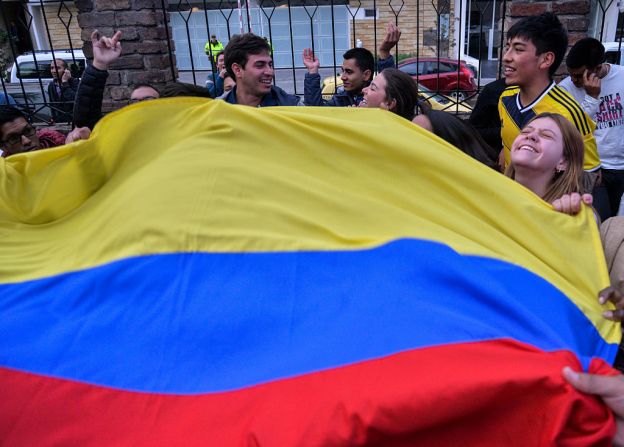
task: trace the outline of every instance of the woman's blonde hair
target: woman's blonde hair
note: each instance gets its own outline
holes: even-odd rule
[[[582,184],[583,168],[584,146],[583,138],[578,130],[571,122],[561,115],[553,113],[541,113],[529,121],[525,126],[537,119],[544,118],[550,118],[556,123],[562,133],[563,145],[563,156],[567,163],[566,170],[553,172],[553,176],[549,185],[542,199],[548,202],[551,202],[566,194],[583,192]],[[515,170],[510,163],[504,174],[513,179],[515,176]]]

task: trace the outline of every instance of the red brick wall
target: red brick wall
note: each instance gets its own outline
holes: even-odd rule
[[[574,0],[570,1],[514,1],[508,2],[507,6],[505,29],[508,29],[514,22],[523,17],[541,14],[548,11],[556,14],[564,26],[568,30],[569,42],[569,47],[573,45],[581,38],[587,37],[587,33],[589,24],[589,15],[591,8],[591,4],[590,0]],[[565,67],[563,63],[556,75],[561,75],[565,74]]]
[[[83,49],[87,58],[92,58],[92,52],[90,36],[94,29],[107,36],[111,36],[118,30],[122,31],[122,55],[111,67],[105,91],[103,111],[110,111],[127,104],[134,84],[149,83],[158,86],[174,80],[168,51],[167,28],[168,13],[163,14],[160,0],[77,0],[76,5],[79,11],[78,22],[82,30],[81,37],[84,42]],[[174,45],[171,40],[170,44],[173,51]]]

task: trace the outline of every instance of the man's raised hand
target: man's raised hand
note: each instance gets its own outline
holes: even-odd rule
[[[93,62],[94,67],[100,70],[107,70],[110,64],[119,58],[122,50],[120,40],[122,35],[121,31],[117,31],[112,37],[108,37],[100,36],[98,30],[94,30],[91,36],[94,57]]]
[[[589,72],[588,70],[585,70],[583,74],[583,86],[587,94],[597,99],[599,97],[601,89],[601,80],[596,73]]]
[[[390,51],[396,46],[400,39],[401,33],[400,28],[391,22],[389,22],[386,28],[386,35],[384,39],[381,43],[379,47],[379,57],[382,59],[387,59],[390,55]]]
[[[319,70],[320,63],[318,59],[310,48],[305,48],[303,51],[303,56],[302,56],[304,64],[308,70],[308,72],[313,74],[318,73],[318,68]]]

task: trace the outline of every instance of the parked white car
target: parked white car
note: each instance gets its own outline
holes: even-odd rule
[[[51,51],[38,51],[34,53],[29,52],[18,56],[11,68],[9,82],[12,83],[19,83],[20,79],[24,83],[32,83],[39,82],[39,78],[44,84],[52,81],[50,68],[53,58],[64,60],[67,64],[71,71],[72,77],[79,78],[84,70],[86,65],[86,59],[82,50],[54,50],[54,57]]]
[[[606,52],[606,62],[614,64],[622,65],[624,61],[624,41],[620,46],[620,42],[603,42]]]

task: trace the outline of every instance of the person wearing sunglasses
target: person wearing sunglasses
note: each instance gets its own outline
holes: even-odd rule
[[[38,131],[30,124],[23,113],[18,109],[11,106],[0,106],[0,147],[2,151],[2,157],[6,158],[12,155],[58,146],[64,144],[66,137],[61,133],[57,131],[49,129]]]

